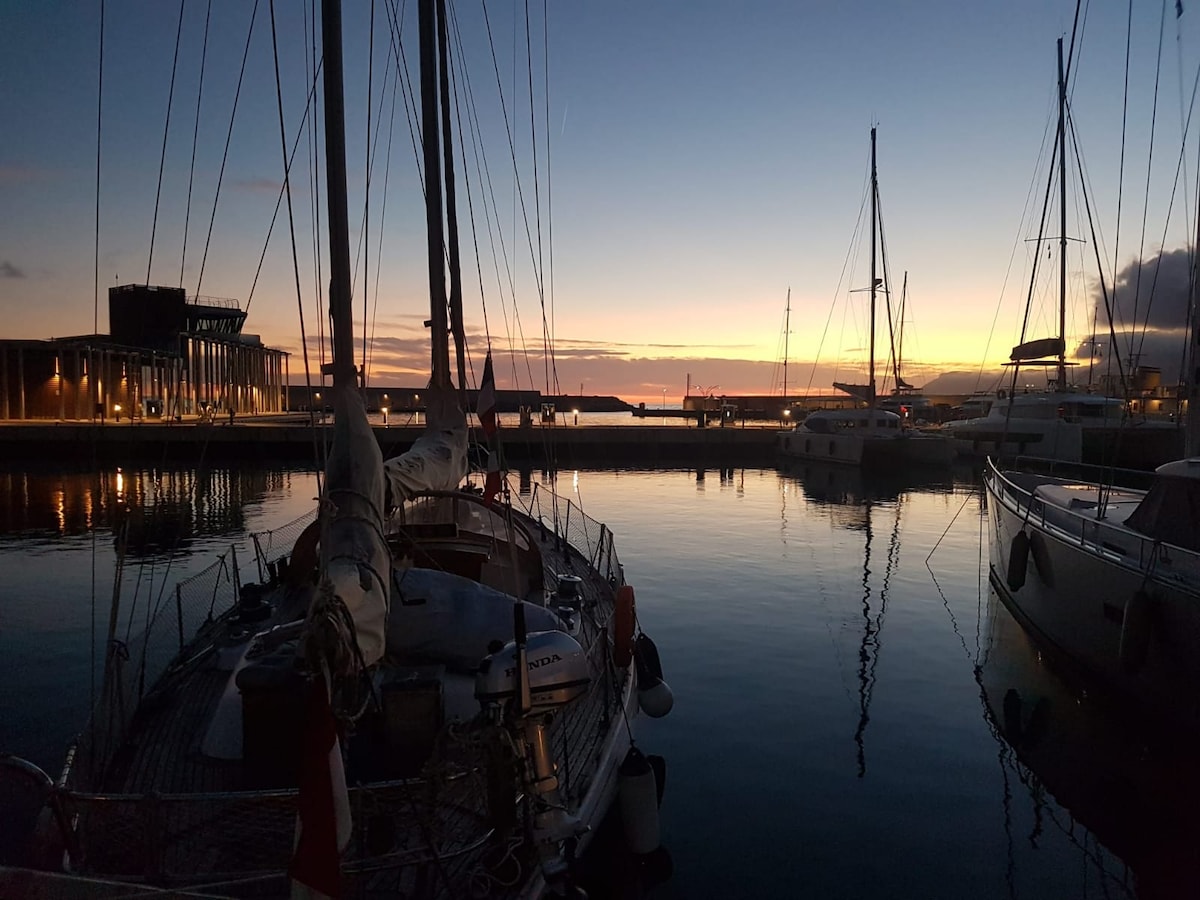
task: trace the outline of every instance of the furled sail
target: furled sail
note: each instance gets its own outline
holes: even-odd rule
[[[1065,342],[1062,338],[1056,337],[1035,340],[1018,345],[1013,348],[1010,355],[1010,360],[1016,362],[1062,356],[1065,350]]]
[[[431,390],[427,399],[427,427],[425,433],[417,439],[409,450],[383,463],[383,471],[387,484],[391,504],[395,505],[423,492],[433,490],[455,490],[467,473],[467,432],[466,419],[452,390]]]
[[[334,435],[327,464],[322,519],[321,551],[323,576],[317,599],[309,613],[309,649],[320,654],[335,672],[353,671],[358,655],[363,665],[370,666],[382,657],[386,639],[385,631],[389,594],[390,558],[383,531],[384,474],[381,451],[370,426],[361,397],[353,387],[334,387]],[[352,632],[338,607],[343,607],[353,623]],[[357,641],[357,654],[352,650]]]

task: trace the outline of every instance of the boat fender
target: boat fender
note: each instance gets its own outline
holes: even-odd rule
[[[1020,531],[1013,538],[1011,543],[1007,575],[1007,584],[1010,590],[1017,591],[1024,585],[1030,550],[1030,543],[1028,534],[1024,531]]]
[[[320,520],[315,520],[306,526],[297,538],[292,550],[291,559],[283,573],[284,582],[291,587],[299,587],[313,583],[319,560]]]
[[[627,843],[631,852],[641,855],[652,853],[660,844],[656,779],[652,765],[637,748],[631,746],[618,771],[618,791],[620,815]]]
[[[656,802],[658,807],[661,808],[662,803],[665,790],[666,772],[666,765],[665,758],[660,755],[651,754],[646,757],[654,772],[656,784]]]
[[[1120,664],[1126,674],[1132,675],[1140,671],[1146,660],[1152,627],[1152,615],[1153,599],[1149,593],[1144,590],[1138,590],[1128,598],[1124,608],[1118,650]]]
[[[673,693],[662,677],[662,666],[656,646],[648,635],[643,633],[638,635],[634,647],[634,660],[637,676],[639,706],[644,713],[653,718],[660,718],[668,714],[673,706]]]
[[[633,658],[634,638],[636,617],[634,591],[631,585],[622,585],[616,592],[613,633],[613,662],[619,670],[629,666]]]

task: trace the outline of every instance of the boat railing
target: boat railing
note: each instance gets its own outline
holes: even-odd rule
[[[293,854],[299,792],[295,788],[178,794],[110,794],[58,791],[54,800],[63,814],[61,821],[77,823],[66,837],[66,869],[75,874],[213,891],[222,895],[240,893],[284,877]],[[427,777],[382,782],[349,788],[353,833],[343,860],[343,871],[365,873],[425,866],[435,861],[452,868],[484,845],[493,832],[487,816],[483,757],[476,764],[433,782]],[[381,851],[377,838],[385,829],[390,843]]]
[[[1007,476],[992,464],[985,472],[997,500],[1014,508],[1021,519],[1052,535],[1120,565],[1151,573],[1166,580],[1184,579],[1193,585],[1200,574],[1200,554],[1179,547],[1165,545],[1160,541],[1097,517],[1094,505],[1075,510],[1045,502],[1030,488]],[[1159,565],[1169,560],[1170,566]]]
[[[232,545],[209,566],[177,583],[173,592],[162,592],[146,614],[144,629],[134,637],[114,640],[107,653],[103,684],[86,729],[79,735],[73,764],[64,768],[63,779],[72,785],[93,784],[99,779],[126,738],[137,706],[150,693],[160,688],[173,672],[185,670],[199,659],[188,650],[200,647],[209,631],[221,617],[236,607],[240,586],[236,549]]]
[[[1020,455],[1012,460],[1012,466],[1020,471],[1054,476],[1059,478],[1145,490],[1148,489],[1153,479],[1153,472],[1141,470],[1059,460],[1047,457]]]
[[[251,533],[250,538],[254,547],[259,582],[272,581],[282,573],[277,570],[281,559],[288,557],[301,533],[317,518],[317,507],[285,524],[274,529]]]
[[[618,560],[611,530],[582,511],[574,502],[551,489],[535,483],[528,504],[528,513],[544,527],[568,543],[587,559],[593,568],[604,575],[610,583],[623,584],[623,571]]]

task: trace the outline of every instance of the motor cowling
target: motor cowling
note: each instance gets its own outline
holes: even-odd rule
[[[525,649],[530,691],[531,711],[549,711],[565,705],[585,693],[591,681],[590,669],[584,650],[574,638],[565,632],[554,630],[530,633],[526,639]],[[517,641],[511,641],[500,650],[486,657],[481,664],[475,682],[475,698],[482,703],[504,702],[514,697],[518,691],[517,666]]]

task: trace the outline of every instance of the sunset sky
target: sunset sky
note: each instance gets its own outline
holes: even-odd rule
[[[788,392],[825,390],[866,366],[866,206],[870,127],[877,126],[883,225],[893,303],[906,273],[905,379],[920,385],[949,370],[976,375],[996,369],[1019,338],[1032,257],[1049,271],[1058,265],[1058,246],[1036,243],[1055,121],[1056,38],[1071,36],[1075,4],[1053,0],[882,2],[644,2],[556,3],[528,8],[533,76],[527,67],[524,5],[453,3],[461,46],[455,61],[463,120],[477,120],[485,183],[472,136],[457,165],[468,330],[477,374],[491,333],[499,385],[678,402],[687,385],[720,393],[779,393],[786,298],[791,291]],[[309,142],[303,131],[291,178],[300,290],[298,305],[286,200],[266,242],[284,174],[268,0],[260,0],[215,216],[213,210],[253,1],[213,0],[200,92],[207,0],[186,2],[172,93],[179,3],[106,0],[97,239],[97,84],[100,61],[99,3],[0,0],[0,301],[6,314],[0,337],[41,339],[107,330],[106,289],[113,284],[149,281],[250,304],[246,330],[291,353],[292,380],[302,381],[299,304],[315,349],[317,322]],[[1131,265],[1183,247],[1196,210],[1195,122],[1181,172],[1176,174],[1197,71],[1200,5],[1133,3],[1128,89],[1125,68],[1128,4],[1102,0],[1087,7],[1071,74],[1071,107],[1106,278],[1123,280],[1123,308],[1133,312]],[[423,382],[427,292],[420,182],[410,115],[395,83],[384,0],[376,2],[373,76],[368,94],[369,1],[345,0],[348,138],[357,327],[372,334],[369,373],[373,384],[407,386]],[[1086,341],[1098,291],[1093,241],[1076,173],[1070,173],[1068,344]],[[285,127],[289,149],[301,128],[311,70],[303,2],[275,4]],[[1147,339],[1143,363],[1177,367],[1184,256],[1174,253],[1157,276],[1160,298],[1147,305],[1154,267],[1143,268],[1138,314],[1162,325]],[[371,177],[365,314],[360,232],[366,192],[368,95],[376,148]],[[540,256],[558,388],[545,382],[542,309],[531,260]],[[416,84],[416,3],[399,3],[405,64]],[[1040,302],[1031,315],[1027,338],[1053,335],[1057,313]],[[876,355],[886,358],[886,324],[881,323]],[[161,192],[158,177],[171,98]],[[1035,292],[1052,300],[1057,289],[1049,281]],[[1045,233],[1058,237],[1057,211]]]

